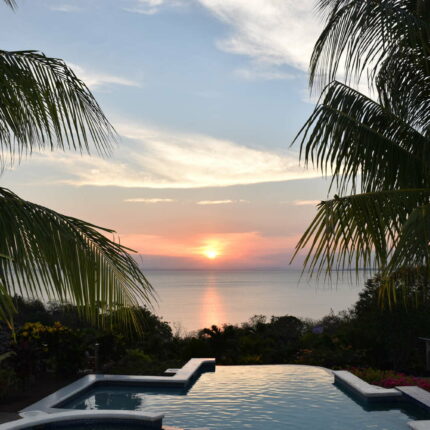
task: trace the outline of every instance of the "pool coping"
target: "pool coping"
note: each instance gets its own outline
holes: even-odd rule
[[[39,411],[52,414],[71,410],[55,407],[71,397],[88,388],[98,382],[112,382],[119,383],[140,384],[149,386],[168,387],[185,387],[190,384],[202,366],[215,366],[216,362],[215,358],[192,358],[172,376],[151,376],[129,375],[90,374],[85,376],[21,410],[20,413],[24,413],[32,411]]]
[[[116,421],[131,421],[144,424],[144,428],[157,430],[161,430],[164,414],[156,413],[144,413],[140,411],[104,410],[86,410],[80,411],[74,410],[62,411],[64,412],[49,413],[38,411],[21,412],[22,419],[16,420],[0,425],[0,430],[16,430],[32,428],[35,426],[54,423],[61,423],[81,421],[86,421],[109,420],[109,422]]]
[[[368,401],[382,401],[387,400],[392,401],[403,397],[403,393],[395,388],[388,389],[370,384],[348,371],[342,370],[333,370],[332,373],[334,377],[334,381],[338,384]]]

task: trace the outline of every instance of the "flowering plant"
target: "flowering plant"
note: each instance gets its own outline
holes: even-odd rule
[[[430,391],[430,380],[427,378],[412,376],[390,370],[381,370],[370,368],[356,368],[354,367],[347,370],[369,383],[386,388],[393,388],[397,386],[417,386],[425,390]]]

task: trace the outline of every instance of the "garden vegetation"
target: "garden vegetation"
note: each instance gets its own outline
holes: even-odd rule
[[[293,316],[254,316],[249,321],[239,325],[211,326],[187,335],[173,332],[171,325],[144,308],[135,309],[144,323],[144,334],[133,330],[126,332],[114,323],[110,329],[89,325],[81,319],[75,306],[52,304],[45,306],[39,301],[26,301],[15,296],[14,304],[18,310],[14,334],[3,324],[0,336],[0,395],[9,400],[20,391],[30,391],[33,386],[48,376],[60,379],[73,379],[85,373],[96,371],[113,374],[162,374],[167,368],[180,367],[192,357],[215,357],[218,364],[233,365],[268,364],[301,364],[325,366],[332,368],[349,368],[371,382],[388,385],[414,382],[427,389],[430,384],[416,377],[426,375],[424,345],[418,338],[430,334],[430,301],[416,301],[416,291],[410,291],[401,302],[382,308],[379,297],[380,279],[376,277],[368,281],[357,302],[352,308],[336,315],[332,313],[317,321],[300,319]],[[98,344],[98,361],[96,370],[95,355],[96,344]]]

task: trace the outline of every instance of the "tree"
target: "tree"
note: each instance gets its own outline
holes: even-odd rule
[[[27,296],[71,302],[77,305],[83,315],[92,320],[102,322],[107,314],[112,311],[122,323],[138,322],[132,308],[139,304],[149,303],[152,296],[152,288],[134,260],[129,254],[130,250],[119,243],[106,237],[115,232],[57,212],[36,204],[25,201],[9,190],[0,187],[0,319],[10,324],[15,310],[11,296],[16,293]],[[108,155],[116,138],[116,133],[88,88],[61,59],[47,57],[38,51],[18,51],[12,52],[0,50],[0,163],[4,166],[19,161],[23,156],[30,155],[34,149],[69,150],[89,153],[92,145],[100,155]],[[13,10],[16,6],[15,0],[4,0]]]
[[[297,245],[296,252],[308,247],[305,268],[319,272],[350,268],[373,268],[381,270],[386,279],[408,282],[401,275],[412,271],[398,271],[403,267],[426,269],[427,280],[430,274],[430,59],[430,4],[424,0],[319,0],[320,11],[326,18],[325,27],[314,48],[310,66],[310,87],[322,91],[318,104],[296,139],[300,141],[301,157],[305,163],[317,166],[327,175],[333,174],[331,186],[337,187],[337,193],[332,199],[319,203],[315,217]],[[370,87],[376,96],[376,101],[353,88],[366,73]],[[338,74],[343,72],[343,83],[335,79]]]

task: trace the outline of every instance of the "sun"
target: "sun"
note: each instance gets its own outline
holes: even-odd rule
[[[208,249],[204,251],[204,254],[207,258],[212,260],[217,258],[219,254],[218,251],[217,251],[213,249]]]

